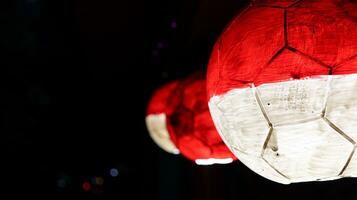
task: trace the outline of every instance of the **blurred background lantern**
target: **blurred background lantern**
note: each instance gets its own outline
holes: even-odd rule
[[[211,56],[208,75],[209,102],[211,113],[221,135],[230,148],[244,164],[257,173],[271,180],[282,183],[338,179],[342,177],[357,176],[357,156],[355,150],[357,135],[357,91],[357,6],[355,1],[324,0],[320,1],[307,0],[303,1],[273,1],[257,0],[235,18],[218,39]]]
[[[147,128],[150,135],[153,140],[159,147],[168,152],[174,154],[178,154],[180,153],[176,146],[172,142],[168,131],[166,125],[166,116],[170,113],[170,109],[169,104],[172,96],[176,91],[180,81],[173,81],[173,82],[166,84],[157,90],[153,95],[148,105],[147,111],[146,122]]]
[[[231,163],[235,158],[223,142],[216,130],[212,121],[208,108],[206,90],[206,82],[204,73],[197,72],[179,81],[175,81],[163,86],[153,96],[149,104],[148,110],[148,114],[146,118],[147,126],[151,136],[158,145],[167,151],[173,153],[177,153],[181,152],[185,157],[200,165],[223,164]]]

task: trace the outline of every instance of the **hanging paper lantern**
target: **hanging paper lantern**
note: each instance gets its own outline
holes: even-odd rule
[[[348,0],[279,0],[275,1],[261,0],[254,2],[231,22],[216,43],[210,59],[207,81],[210,111],[216,126],[224,141],[239,159],[252,170],[266,178],[281,183],[326,180],[357,176],[357,154],[355,150],[357,138],[357,11],[356,1]]]
[[[166,123],[167,113],[171,113],[169,103],[172,96],[178,86],[179,81],[174,81],[167,84],[158,89],[153,95],[148,105],[147,111],[146,122],[149,134],[154,141],[159,147],[168,152],[174,154],[179,154],[180,152],[172,141],[169,134],[167,128]]]
[[[224,164],[229,163],[236,159],[224,143],[216,130],[211,118],[208,108],[206,89],[206,81],[203,73],[196,73],[182,80],[174,82],[163,87],[155,94],[149,105],[149,113],[156,113],[156,118],[153,114],[148,115],[147,120],[149,129],[154,130],[154,127],[162,127],[155,129],[161,131],[161,135],[168,132],[171,140],[180,153],[187,158],[196,162],[196,164],[204,165],[217,164]],[[157,113],[161,113],[159,118]],[[169,141],[167,138],[165,141]]]
[[[223,142],[214,125],[208,109],[207,95],[206,90],[206,81],[204,73],[195,73],[180,82],[179,88],[175,89],[175,94],[171,100],[169,105],[173,107],[172,111],[168,116],[168,129],[172,140],[184,156],[196,162],[196,164],[204,165],[217,164],[224,164],[229,163],[236,159],[231,152]]]

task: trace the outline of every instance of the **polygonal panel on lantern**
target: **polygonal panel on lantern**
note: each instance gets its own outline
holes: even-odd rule
[[[353,152],[352,152],[350,156],[351,156],[348,164],[342,175],[344,177],[356,177],[357,175],[357,155],[355,151]]]
[[[219,99],[220,98],[211,99],[210,108],[215,111],[214,113],[219,115],[222,132],[228,143],[230,144],[234,143],[234,147],[249,154],[257,156],[261,154],[265,139],[269,132],[269,125],[262,112],[256,99],[254,92],[250,89],[245,89],[243,90],[231,91],[225,98]]]
[[[246,11],[235,20],[231,24],[221,38],[220,60],[220,64],[226,67],[222,69],[223,76],[229,76],[231,79],[236,80],[253,81],[257,74],[284,45],[284,23],[283,10],[275,8],[252,8]],[[248,31],[253,27],[254,27],[254,31]],[[269,40],[269,44],[265,42]],[[246,64],[250,64],[248,68]],[[257,56],[261,59],[256,59]],[[270,16],[276,16],[273,18]],[[232,73],[233,70],[236,73]]]
[[[325,100],[329,87],[329,80],[327,76],[317,78],[304,80],[298,80],[275,83],[266,84],[256,87],[265,110],[271,122],[275,126],[285,124],[291,124],[299,122],[303,122],[307,120],[319,118],[321,115],[325,107]]]
[[[329,75],[329,68],[325,67],[318,63],[308,58],[297,53],[291,51],[287,49],[285,49],[271,62],[260,71],[254,81],[255,87],[265,83],[271,83],[276,82],[287,81],[293,79],[299,79],[303,77],[325,75]]]
[[[334,76],[331,84],[326,107],[326,115],[325,113],[326,118],[339,128],[342,131],[350,137],[355,141],[357,141],[357,102],[357,75],[343,75],[339,76]]]
[[[335,66],[352,56],[356,54],[357,44],[357,31],[356,18],[350,15],[345,14],[352,10],[357,10],[357,6],[355,2],[351,1],[340,1],[326,0],[324,1],[303,1],[288,9],[288,39],[289,45],[297,49],[305,54],[322,62],[330,66]],[[357,69],[353,72],[356,73]]]
[[[320,179],[338,176],[347,162],[350,155],[353,149],[353,144],[348,141],[331,127],[322,119],[319,119],[297,124],[274,127],[273,133],[275,137],[274,141],[268,141],[274,143],[275,148],[266,148],[264,152],[264,158],[277,170],[288,177],[294,182],[318,180]]]
[[[235,155],[239,155],[239,160],[245,164],[245,165],[256,173],[270,180],[278,182],[283,184],[287,184],[291,181],[285,176],[276,170],[267,162],[261,157],[257,157],[249,155],[245,155],[247,154],[241,152],[234,149],[233,148],[233,153],[234,151]]]

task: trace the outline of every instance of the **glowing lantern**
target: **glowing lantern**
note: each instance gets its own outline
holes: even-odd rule
[[[161,124],[162,129],[167,129],[161,132],[169,133],[172,142],[179,150],[182,155],[196,162],[196,164],[204,165],[217,164],[224,164],[229,163],[236,159],[223,142],[215,128],[208,109],[206,90],[206,81],[203,73],[196,73],[181,81],[172,83],[163,87],[154,96],[154,100],[156,95],[166,92],[160,103],[156,104],[156,106],[165,107],[165,111],[157,124]],[[151,123],[151,127],[156,126],[156,123]],[[159,102],[159,96],[157,96],[157,102]],[[147,118],[147,122],[153,119]],[[151,104],[155,101],[151,101]]]
[[[167,114],[171,113],[171,108],[169,104],[171,97],[174,93],[176,88],[178,87],[179,81],[175,81],[170,83],[163,86],[156,91],[152,97],[148,105],[146,120],[146,124],[151,137],[158,146],[169,153],[178,154],[180,153],[176,146],[171,140],[166,124],[166,120]]]
[[[210,110],[215,124],[224,141],[239,159],[252,170],[266,178],[281,183],[326,180],[357,176],[357,156],[355,152],[357,136],[357,7],[355,1],[343,0],[305,0],[301,1],[291,0],[260,0],[253,3],[233,20],[216,43],[210,59],[207,82]]]

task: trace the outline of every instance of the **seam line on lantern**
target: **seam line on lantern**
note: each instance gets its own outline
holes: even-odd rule
[[[302,0],[298,0],[296,1],[290,5],[286,7],[289,8],[294,7],[296,5],[304,1]]]
[[[233,145],[230,146],[235,149],[235,150],[241,154],[242,154],[249,157],[256,159],[262,159],[264,158],[260,155],[253,154],[251,153],[247,153],[241,150],[235,146]]]
[[[272,168],[272,169],[285,178],[289,180],[290,183],[290,178],[289,177],[285,175],[277,169],[272,165],[263,157],[262,156],[262,160]]]
[[[288,122],[278,123],[274,124],[274,127],[278,127],[292,125],[301,124],[310,122],[318,120],[322,118],[320,115],[318,116],[312,117],[307,119],[303,119],[291,122],[290,121]]]
[[[342,66],[352,60],[356,58],[357,58],[357,54],[353,55],[352,56],[347,58],[336,65],[334,69],[338,69],[337,68]]]
[[[278,56],[282,54],[282,52],[287,48],[284,46],[282,47],[277,51],[276,51],[265,66],[264,68],[268,65],[272,63]]]
[[[321,117],[325,118],[326,116],[326,112],[328,104],[328,98],[331,90],[332,84],[331,86],[332,82],[332,76],[329,76],[327,81],[327,85],[326,89],[325,94],[323,105],[324,105],[321,115]]]
[[[343,175],[343,174],[347,168],[349,164],[351,161],[356,149],[356,148],[355,144],[354,147],[348,158],[348,159],[345,164],[341,171],[338,175],[339,176]]]
[[[333,75],[333,71],[334,69],[333,68],[329,68],[328,76],[329,75]]]
[[[273,126],[264,107],[262,103],[258,89],[253,85],[255,84],[252,84],[252,86],[253,94],[258,105],[265,119],[268,124],[269,127],[273,127]]]
[[[269,131],[265,140],[263,144],[263,148],[261,152],[261,156],[263,159],[264,153],[270,140],[273,133],[273,129],[274,130],[272,126],[271,128],[270,126]]]
[[[256,100],[263,115],[268,124],[269,128],[269,131],[267,136],[263,144],[263,148],[261,153],[261,157],[263,158],[264,152],[267,147],[269,140],[270,140],[274,130],[273,124],[272,124],[264,107],[262,103],[260,95],[258,90],[257,89],[253,83],[252,88],[253,92]]]
[[[290,46],[289,45],[288,49],[296,53],[309,59],[320,65],[329,69],[331,69],[331,66],[330,66],[322,61],[313,57],[312,56],[305,53],[301,51],[300,50]]]
[[[251,84],[255,84],[254,83],[255,80],[257,79],[263,70],[267,67],[281,54],[282,54],[283,51],[287,48],[286,45],[283,44],[283,46],[275,52],[274,53],[267,63],[265,64],[264,65],[264,66],[260,68],[258,73],[254,76],[251,82],[252,82],[254,82],[253,83],[249,83]],[[238,80],[241,82],[244,82],[240,80]]]
[[[233,150],[234,148],[234,150],[239,152],[240,154],[244,154],[246,156],[251,156],[258,157],[256,156],[255,156],[244,151],[240,150],[237,146],[233,145],[230,145]]]
[[[338,133],[347,140],[354,145],[356,145],[356,142],[350,137],[339,128],[326,117],[322,117],[322,120],[323,118],[325,122]]]
[[[289,45],[288,42],[288,22],[287,17],[288,19],[288,13],[287,9],[284,9],[284,17],[283,21],[284,20],[283,24],[284,32],[284,48],[288,46]]]

